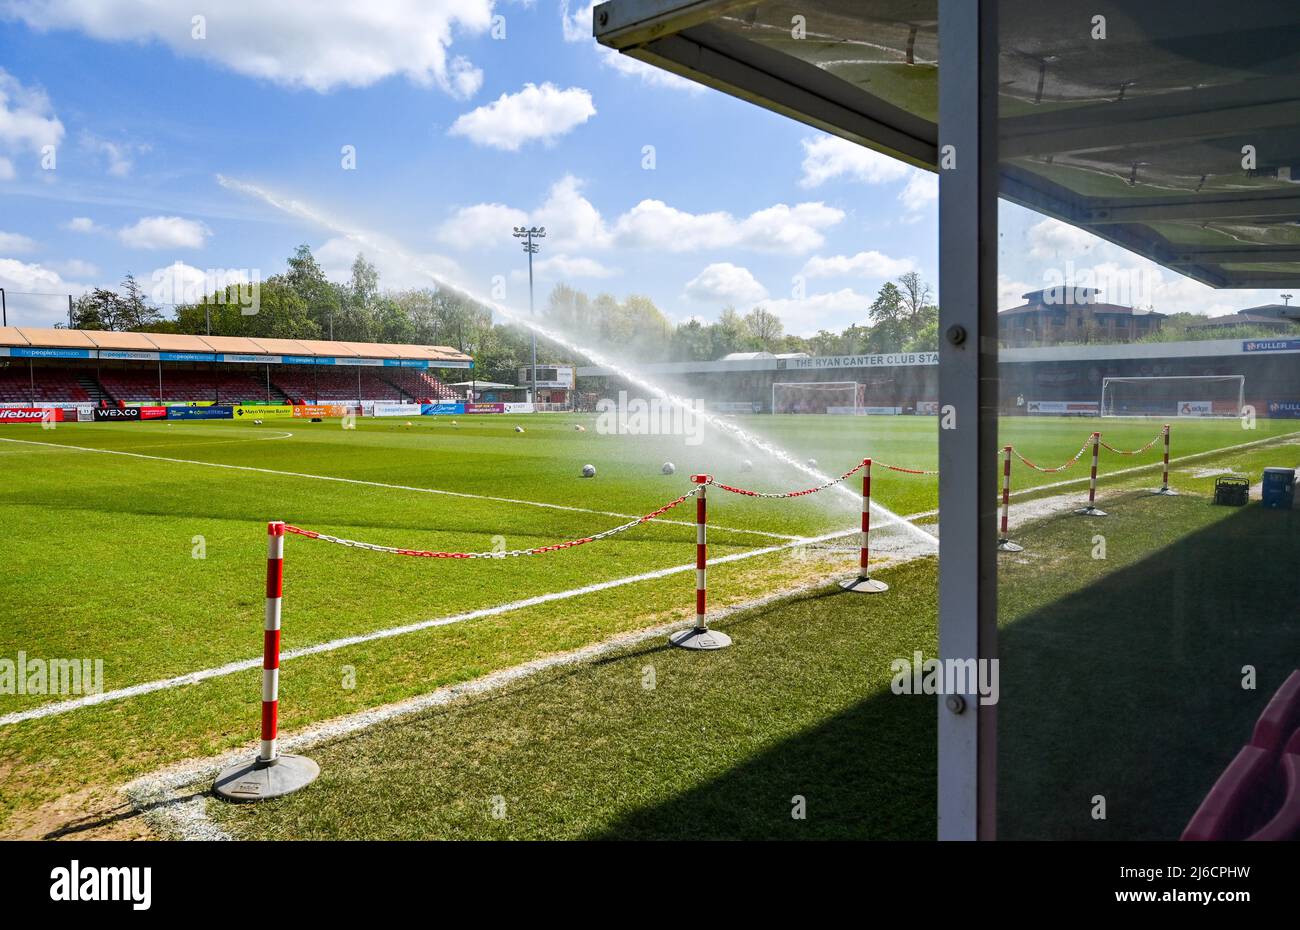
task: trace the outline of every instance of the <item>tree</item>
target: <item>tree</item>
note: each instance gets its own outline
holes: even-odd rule
[[[754,309],[744,317],[744,329],[749,338],[760,348],[770,352],[774,348],[780,348],[777,344],[784,332],[784,325],[777,315],[760,306]]]
[[[163,321],[161,312],[149,303],[133,274],[127,273],[120,286],[120,292],[97,288],[74,301],[72,317],[73,328],[115,331],[145,331],[155,327]]]

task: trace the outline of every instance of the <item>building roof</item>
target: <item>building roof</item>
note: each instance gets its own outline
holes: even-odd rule
[[[64,349],[151,352],[283,356],[361,358],[428,362],[432,368],[443,362],[454,367],[465,367],[472,362],[471,356],[447,346],[388,344],[218,336],[166,333],[149,333],[0,326],[0,347],[19,349]]]
[[[1102,315],[1108,314],[1143,317],[1162,318],[1168,315],[1154,311],[1142,311],[1129,307],[1113,304],[1092,302],[1079,304],[1056,304],[1030,303],[1000,311],[998,316],[1016,315],[1048,312],[1067,309],[1072,306],[1086,307],[1095,314]]]
[[[1226,327],[1249,325],[1260,325],[1279,326],[1296,325],[1296,321],[1272,315],[1263,315],[1251,312],[1247,309],[1235,313],[1211,317],[1187,324],[1189,328],[1203,328]]]

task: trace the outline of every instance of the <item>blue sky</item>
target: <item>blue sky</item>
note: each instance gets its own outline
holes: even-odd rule
[[[517,223],[546,225],[549,235],[538,258],[538,300],[559,280],[594,293],[647,294],[673,319],[714,318],[724,305],[770,307],[799,335],[861,322],[880,284],[912,268],[937,281],[936,185],[933,176],[601,49],[590,38],[589,1],[391,0],[367,3],[225,0],[197,22],[194,6],[129,0],[0,0],[0,283],[9,293],[10,324],[50,325],[66,314],[66,297],[30,298],[19,292],[75,293],[134,273],[160,302],[191,296],[214,281],[271,275],[300,242],[309,243],[332,278],[343,280],[356,251],[367,251],[388,286],[426,285],[430,269],[475,292],[503,294],[506,305],[527,306],[524,256],[509,231]],[[1134,282],[1134,304],[1217,313],[1273,299],[1271,292],[1213,292],[1060,224],[1010,206],[1003,210],[1001,306],[1058,274],[1095,272],[1101,285]],[[270,206],[220,176],[295,199],[419,258],[418,266]]]

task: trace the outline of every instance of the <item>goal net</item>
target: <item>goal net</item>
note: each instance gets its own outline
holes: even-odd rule
[[[1235,418],[1241,415],[1244,404],[1244,375],[1216,375],[1205,376],[1107,377],[1102,382],[1101,417],[1162,417]]]
[[[852,413],[862,408],[865,394],[864,385],[856,382],[774,382],[772,389],[772,412],[785,414],[798,413],[803,414]]]

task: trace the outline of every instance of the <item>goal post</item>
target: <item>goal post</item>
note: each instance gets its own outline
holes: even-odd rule
[[[775,382],[772,386],[772,413],[808,413],[825,414],[831,412],[855,411],[863,407],[865,396],[865,385],[850,381],[811,382]]]
[[[1221,375],[1118,377],[1104,377],[1102,383],[1100,415],[1107,418],[1180,417],[1203,418],[1235,418],[1241,416],[1245,403],[1245,375]]]

